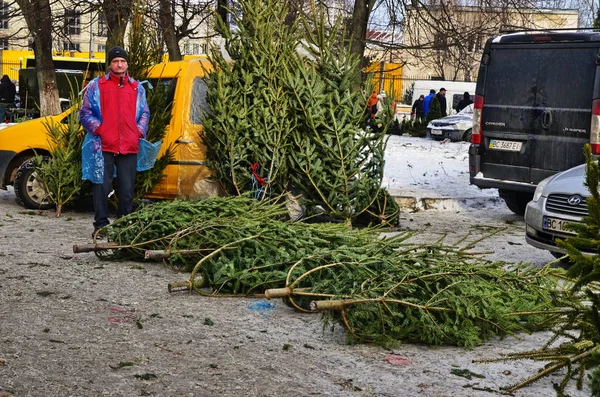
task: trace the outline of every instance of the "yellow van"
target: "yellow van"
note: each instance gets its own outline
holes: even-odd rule
[[[160,84],[168,84],[172,102],[172,116],[161,149],[160,157],[171,143],[175,145],[175,156],[165,170],[165,176],[146,197],[158,199],[188,198],[203,198],[216,195],[218,191],[217,185],[207,180],[211,173],[205,164],[206,148],[199,137],[202,127],[202,109],[206,107],[206,85],[203,79],[206,70],[211,68],[209,62],[202,58],[188,60],[158,64],[149,69],[149,80],[154,86],[160,80]],[[15,185],[17,200],[27,208],[38,209],[52,206],[43,187],[37,180],[33,168],[25,163],[36,153],[43,155],[49,154],[45,123],[66,123],[68,114],[79,109],[71,108],[61,114],[27,121],[0,130],[0,188],[6,190],[8,185]]]

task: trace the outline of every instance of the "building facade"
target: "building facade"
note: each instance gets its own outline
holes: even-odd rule
[[[74,2],[72,7],[61,8],[61,3],[55,2],[53,12],[56,26],[59,33],[54,36],[54,55],[59,55],[86,58],[105,58],[106,46],[108,27],[104,14],[98,11],[84,12]],[[15,3],[0,0],[0,62],[13,66],[26,57],[33,55],[33,41],[28,31],[24,18],[14,9]],[[194,38],[186,38],[180,42],[180,49],[183,56],[195,56],[202,55],[207,53],[210,41],[214,35],[212,29],[207,22],[207,13],[213,10],[206,8],[204,14],[193,16],[197,19],[191,25],[197,27]],[[181,18],[175,15],[176,24],[181,22]],[[151,10],[153,5],[149,4],[147,9]]]
[[[579,10],[567,9],[501,9],[459,6],[453,7],[447,5],[443,7],[433,7],[427,10],[414,8],[407,10],[402,50],[399,55],[404,64],[405,74],[432,79],[460,81],[472,81],[476,80],[482,50],[487,40],[508,30],[540,29],[544,30],[563,29],[578,29]]]

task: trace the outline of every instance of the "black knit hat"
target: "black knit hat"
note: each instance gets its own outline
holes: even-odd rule
[[[118,46],[114,46],[116,47],[111,48],[109,52],[108,51],[107,64],[108,65],[111,63],[114,58],[124,58],[127,62],[129,61],[129,57],[127,52],[122,48]]]

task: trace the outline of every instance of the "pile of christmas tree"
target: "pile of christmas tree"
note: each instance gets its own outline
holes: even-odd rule
[[[408,232],[381,238],[381,228],[351,229],[341,223],[319,223],[295,222],[288,219],[286,207],[243,196],[231,196],[197,201],[172,201],[147,206],[117,221],[102,231],[111,243],[117,245],[110,258],[141,260],[147,257],[159,257],[172,266],[191,271],[191,277],[183,284],[199,293],[214,296],[225,295],[282,297],[291,305],[303,311],[326,310],[325,322],[338,321],[346,327],[352,340],[389,344],[403,341],[474,346],[489,337],[536,329],[542,321],[539,313],[553,308],[552,297],[557,287],[553,270],[514,265],[509,270],[506,263],[488,261],[461,248],[437,243],[418,245],[407,243]]]

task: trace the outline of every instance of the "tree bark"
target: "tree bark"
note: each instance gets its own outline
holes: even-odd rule
[[[159,5],[159,21],[163,36],[163,39],[166,45],[170,61],[177,61],[182,60],[182,56],[175,30],[175,24],[173,16],[173,9],[172,11],[173,2],[169,0],[160,0]]]
[[[230,33],[229,19],[229,13],[227,9],[229,5],[229,0],[217,0],[217,8],[216,12],[217,16],[215,26],[217,33],[224,37],[228,37]]]
[[[366,35],[369,18],[374,5],[375,0],[356,0],[354,4],[353,15],[352,14],[351,24],[349,28],[349,34],[351,53],[357,56],[361,59],[361,67],[365,66],[366,62],[364,58],[364,53],[366,45]],[[355,83],[355,89],[359,89],[361,83],[359,74]]]
[[[28,28],[34,40],[34,54],[35,58],[40,99],[40,116],[46,116],[59,114],[61,110],[54,65],[52,55],[52,25],[53,23],[50,4],[49,0],[17,0],[17,3],[21,9]]]
[[[103,12],[104,12],[107,24],[107,38],[106,47],[107,51],[114,46],[124,46],[124,38],[126,29],[132,13],[132,8],[133,0],[104,0],[102,6]]]
[[[285,18],[284,23],[288,26],[292,26],[297,19],[299,14],[300,8],[304,5],[304,1],[290,1],[288,4],[288,12]]]
[[[218,15],[225,24],[227,24],[227,16],[228,12],[227,10],[228,4],[228,0],[217,0],[217,13]]]

